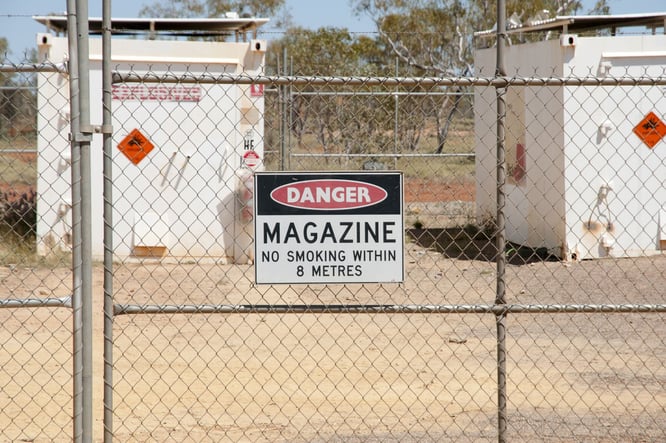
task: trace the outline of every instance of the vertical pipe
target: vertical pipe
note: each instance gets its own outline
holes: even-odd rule
[[[83,432],[82,413],[82,373],[82,365],[81,290],[81,232],[80,157],[80,143],[74,135],[79,133],[79,82],[77,48],[77,30],[75,6],[75,0],[67,0],[68,31],[68,46],[69,58],[68,62],[69,84],[70,119],[71,179],[72,225],[72,279],[73,343],[73,442],[81,442]]]
[[[287,86],[288,97],[287,112],[288,117],[287,121],[288,123],[286,128],[287,132],[287,151],[286,156],[287,162],[286,169],[289,170],[291,169],[292,147],[292,133],[291,128],[293,128],[293,105],[294,99],[293,88],[293,84],[290,82]],[[293,56],[290,58],[289,71],[289,75],[293,77],[294,73],[294,69]]]
[[[103,132],[103,178],[104,260],[104,389],[103,399],[104,405],[103,425],[104,429],[104,443],[112,443],[113,437],[113,248],[112,191],[112,110],[111,43],[111,0],[103,0],[102,68]]]
[[[399,87],[400,86],[396,85],[395,94],[395,104],[394,127],[394,155],[395,153],[394,162],[394,169],[397,170],[398,168],[398,157],[397,155],[399,151],[398,147],[399,137],[398,139],[399,123]],[[398,77],[399,75],[399,60],[396,56],[395,63],[395,76]]]
[[[93,335],[92,322],[92,246],[91,179],[91,165],[90,142],[92,132],[90,128],[90,96],[89,73],[88,10],[87,1],[76,1],[77,41],[77,51],[79,71],[79,81],[80,133],[74,135],[81,139],[81,161],[80,165],[81,183],[81,263],[82,289],[81,305],[82,355],[82,442],[92,442],[93,407],[92,402],[92,339]]]
[[[281,126],[280,149],[281,155],[280,166],[280,170],[284,171],[286,168],[287,160],[286,156],[287,148],[286,140],[288,128],[287,125],[287,113],[288,109],[287,102],[287,93],[288,91],[287,86],[279,86],[280,122]],[[287,60],[287,50],[286,46],[283,50],[283,75],[288,75]]]
[[[495,304],[502,305],[506,303],[505,273],[506,269],[506,227],[505,212],[506,196],[505,192],[506,174],[505,155],[506,89],[507,85],[501,85],[496,89],[497,107],[497,136],[496,193],[497,202],[496,227],[497,257],[496,262],[497,272]],[[506,313],[502,312],[496,315],[497,339],[498,414],[498,441],[502,443],[507,441],[507,397],[506,386],[507,382],[506,363],[507,354],[506,345],[506,327],[507,322]],[[496,77],[506,77],[504,62],[504,51],[506,40],[506,5],[505,0],[497,0],[497,14]]]

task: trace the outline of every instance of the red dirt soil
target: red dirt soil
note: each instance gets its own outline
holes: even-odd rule
[[[445,182],[406,177],[404,188],[404,196],[406,202],[426,202],[449,201],[474,201],[475,194],[474,183],[460,182]],[[9,201],[17,199],[23,194],[30,194],[31,186],[24,184],[12,184],[4,182],[0,182],[0,193],[8,193],[8,197]]]
[[[475,187],[474,183],[460,182],[445,182],[406,177],[404,188],[404,197],[406,202],[426,202],[449,201],[474,201],[475,193]]]

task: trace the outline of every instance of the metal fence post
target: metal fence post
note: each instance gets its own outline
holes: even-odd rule
[[[497,185],[496,218],[496,242],[497,246],[496,271],[496,294],[495,305],[502,305],[506,303],[505,294],[506,250],[505,225],[505,188],[506,176],[505,153],[506,85],[502,85],[496,89],[497,107],[497,148],[496,181]],[[507,427],[506,358],[506,311],[500,311],[496,316],[497,340],[498,436],[499,443],[507,441],[506,431]],[[506,7],[505,0],[499,0],[497,4],[497,23],[496,66],[495,77],[502,77],[506,75],[503,58],[506,35]]]
[[[79,99],[79,64],[78,66],[76,7],[75,0],[68,0],[67,4],[68,18],[69,75],[71,167],[72,229],[72,271],[73,279],[72,286],[73,334],[73,438],[74,442],[80,442],[83,434],[82,412],[83,408],[82,399],[82,366],[81,293],[82,288],[81,277],[81,219],[80,158],[80,143],[75,134],[79,133],[80,118]]]
[[[93,335],[92,322],[92,225],[91,202],[91,161],[90,142],[92,131],[90,127],[90,101],[88,25],[88,9],[87,2],[77,1],[76,5],[78,66],[79,80],[80,132],[73,135],[81,140],[80,184],[81,192],[81,271],[82,281],[81,314],[82,350],[82,442],[91,442],[93,418],[92,395],[93,374],[92,361],[92,339]]]
[[[111,48],[111,0],[103,0],[103,59],[102,64],[103,112],[103,192],[104,206],[103,210],[104,224],[104,364],[104,415],[103,419],[104,431],[104,442],[111,443],[113,439],[113,286],[113,238],[112,197],[112,107]]]
[[[287,102],[290,98],[288,94],[289,92],[289,86],[283,85],[278,87],[279,95],[280,117],[280,169],[284,170],[288,169],[287,164],[287,132],[289,131],[287,111],[290,109]],[[283,48],[283,69],[284,75],[287,75],[287,49]]]

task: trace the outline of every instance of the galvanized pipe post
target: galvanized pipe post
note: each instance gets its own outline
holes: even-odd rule
[[[103,197],[104,205],[103,209],[104,231],[103,237],[104,247],[104,276],[103,280],[104,292],[104,325],[103,329],[104,337],[104,392],[103,396],[104,406],[103,424],[104,428],[104,442],[109,443],[113,442],[113,316],[113,260],[112,179],[112,99],[111,44],[111,0],[103,0],[102,68],[103,128]]]
[[[76,5],[78,73],[79,77],[79,131],[73,134],[80,142],[81,229],[81,330],[82,337],[81,349],[82,371],[82,427],[81,442],[92,442],[93,410],[92,397],[93,375],[92,340],[93,334],[92,319],[92,232],[91,195],[91,142],[92,130],[90,124],[90,107],[88,7],[87,1],[78,0]]]
[[[82,294],[81,259],[81,222],[80,157],[80,144],[75,135],[80,132],[79,88],[79,68],[78,63],[76,9],[75,0],[68,0],[67,4],[69,61],[68,59],[70,118],[71,174],[72,254],[72,273],[73,359],[73,442],[81,442],[83,433],[83,392],[82,327],[82,312],[81,308]]]
[[[394,162],[394,169],[397,170],[398,168],[399,136],[399,87],[400,86],[396,85],[394,95],[394,104],[395,108],[394,113],[394,155],[395,153]],[[397,56],[395,59],[395,76],[398,77],[399,75],[399,59]]]
[[[278,86],[278,90],[279,92],[278,97],[280,113],[280,161],[279,170],[283,171],[287,169],[287,161],[288,163],[287,154],[287,135],[290,130],[288,123],[288,113],[290,110],[288,101],[290,98],[289,96],[290,88],[287,84],[283,86]],[[288,60],[286,46],[283,50],[283,75],[288,75],[287,60]]]
[[[506,305],[505,275],[506,271],[506,237],[505,212],[506,196],[505,192],[506,174],[505,155],[506,151],[505,140],[506,104],[505,100],[507,85],[502,83],[496,88],[497,110],[496,184],[496,244],[497,248],[496,269],[496,292],[495,305]],[[506,360],[507,356],[506,343],[506,333],[507,315],[506,311],[500,311],[496,316],[497,340],[498,439],[500,443],[507,442],[507,394],[506,390],[507,380]],[[506,72],[504,64],[504,49],[507,37],[506,30],[506,5],[505,0],[498,0],[497,5],[496,68],[495,78],[506,78]]]

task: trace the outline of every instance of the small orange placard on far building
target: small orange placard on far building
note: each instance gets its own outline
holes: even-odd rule
[[[138,129],[134,129],[118,144],[118,148],[133,164],[138,165],[141,160],[145,158],[150,151],[155,147]]]
[[[666,135],[666,125],[657,115],[650,111],[644,118],[632,131],[651,149]]]

